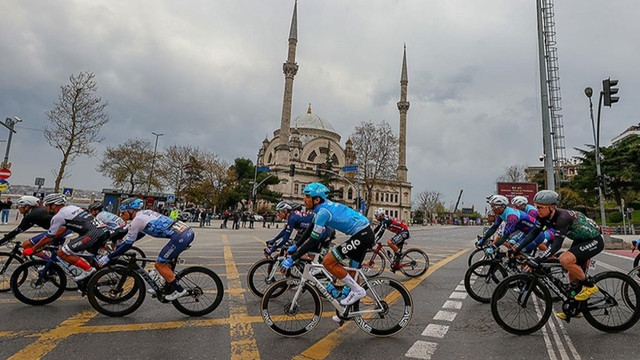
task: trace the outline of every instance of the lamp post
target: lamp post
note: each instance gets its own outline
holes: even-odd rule
[[[149,176],[147,194],[150,192],[150,187],[154,169],[156,155],[158,140],[159,137],[164,135],[165,134],[152,132],[152,134],[156,136],[154,149],[154,153],[153,155],[151,168]]]
[[[0,122],[5,127],[10,130],[7,142],[6,150],[4,160],[2,164],[2,168],[9,167],[8,158],[9,160],[9,154],[12,138],[13,133],[17,133],[14,129],[14,125],[22,121],[21,119],[16,116],[15,115],[13,119],[8,117],[6,119],[4,123]]]
[[[584,91],[586,96],[589,100],[590,116],[592,127],[594,140],[595,150],[596,176],[598,180],[599,199],[600,209],[601,223],[604,228],[606,224],[604,201],[603,184],[604,180],[601,173],[600,158],[599,142],[600,128],[600,116],[598,116],[597,123],[594,122],[593,109],[593,105],[591,99],[594,90],[590,87],[586,87]],[[602,91],[600,94],[599,102],[602,103]],[[599,115],[600,113],[600,104],[599,105]]]

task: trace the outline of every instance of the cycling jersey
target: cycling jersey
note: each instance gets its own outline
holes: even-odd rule
[[[518,230],[527,233],[534,225],[535,219],[526,213],[517,209],[506,207],[502,214],[496,216],[496,219],[493,225],[487,232],[481,241],[480,245],[494,234],[500,225],[504,222],[505,224],[504,230],[500,238],[495,244],[499,246],[513,233]]]
[[[590,243],[596,238],[601,237],[597,224],[580,212],[556,208],[554,215],[550,217],[538,219],[534,227],[516,250],[519,251],[531,242],[542,232],[544,227],[554,230],[555,235],[551,246],[540,256],[547,257],[556,253],[561,247],[565,237],[569,237],[574,241],[573,245],[578,245]]]
[[[526,204],[524,212],[526,213],[533,217],[535,219],[537,219],[539,217],[538,212],[536,207],[530,204]]]
[[[0,244],[13,238],[19,234],[29,229],[35,225],[45,229],[49,229],[53,215],[46,211],[45,207],[34,207],[24,216],[20,223],[15,229],[4,235],[4,237],[0,240]]]
[[[314,208],[315,216],[313,220],[314,225],[314,229],[311,236],[320,237],[322,230],[325,226],[331,227],[348,235],[354,235],[364,228],[369,226],[369,220],[361,214],[345,205],[326,200]]]
[[[287,224],[279,234],[273,239],[271,241],[273,244],[269,250],[274,251],[282,246],[288,242],[290,238],[291,234],[294,229],[300,232],[306,230],[310,225],[315,214],[312,212],[303,213],[297,210],[290,213]],[[280,239],[282,241],[275,242]]]
[[[108,238],[109,234],[105,224],[97,220],[87,211],[74,205],[68,205],[61,208],[56,215],[51,218],[51,225],[46,235],[47,237],[51,238],[55,237],[56,233],[63,227],[80,235],[72,240],[62,247],[62,251],[68,255],[83,251],[88,251],[95,254]]]
[[[105,224],[108,228],[112,229],[116,229],[121,228],[126,226],[126,222],[118,216],[114,214],[110,213],[106,211],[102,211],[96,215],[96,219],[100,221]]]
[[[377,234],[380,229],[388,230],[397,234],[404,231],[408,231],[408,226],[404,223],[398,219],[385,215],[383,219],[380,220],[377,226],[373,232]]]

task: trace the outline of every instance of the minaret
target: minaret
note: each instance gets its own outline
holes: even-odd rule
[[[283,65],[283,70],[285,77],[285,85],[282,109],[281,125],[278,144],[276,147],[275,162],[278,165],[289,164],[289,140],[291,116],[293,85],[293,81],[298,69],[298,66],[295,61],[297,38],[297,0],[296,0],[293,13],[290,30],[287,61]]]
[[[399,159],[397,171],[397,180],[405,182],[407,181],[406,152],[406,117],[410,104],[407,100],[407,88],[408,82],[406,58],[406,44],[404,48],[401,79],[400,82],[401,85],[400,100],[397,104],[400,113],[399,128]]]

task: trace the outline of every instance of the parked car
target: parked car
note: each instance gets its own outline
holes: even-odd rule
[[[186,222],[190,221],[191,217],[191,213],[183,210],[184,211],[180,211],[178,216],[177,220],[181,221]]]

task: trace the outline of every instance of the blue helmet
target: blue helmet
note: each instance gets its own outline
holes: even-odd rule
[[[328,195],[330,191],[325,185],[318,183],[312,183],[308,185],[303,189],[303,194],[306,195],[313,197],[321,197],[322,199],[326,200]]]
[[[142,209],[144,205],[144,201],[138,198],[135,198],[131,197],[133,198],[128,198],[123,201],[119,207],[120,211],[131,210],[138,210]]]

